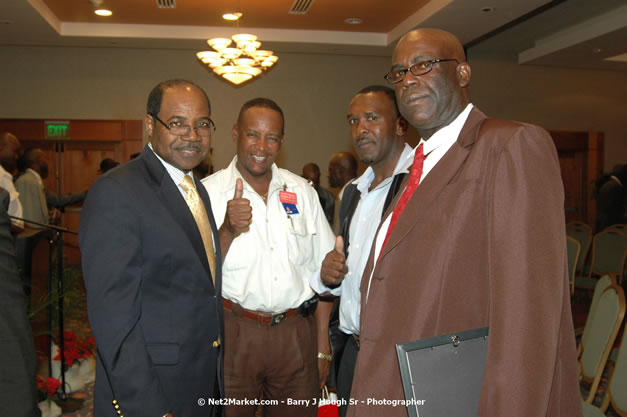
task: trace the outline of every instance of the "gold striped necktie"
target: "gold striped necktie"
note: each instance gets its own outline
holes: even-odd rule
[[[201,235],[201,236],[210,268],[213,281],[215,285],[215,277],[216,263],[213,242],[209,220],[203,203],[199,196],[192,178],[191,176],[185,175],[183,180],[180,184],[180,186],[185,192],[185,200],[189,207],[194,218]]]

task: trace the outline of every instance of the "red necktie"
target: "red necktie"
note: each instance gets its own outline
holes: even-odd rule
[[[380,253],[382,252],[403,210],[418,186],[422,175],[423,168],[423,164],[425,157],[423,150],[423,144],[420,144],[416,150],[412,167],[410,171],[407,187],[401,196],[396,206],[393,211],[391,219]]]

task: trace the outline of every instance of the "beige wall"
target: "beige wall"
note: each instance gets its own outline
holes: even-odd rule
[[[474,101],[485,112],[493,117],[511,119],[538,124],[550,130],[603,131],[605,136],[604,147],[604,165],[606,172],[619,163],[627,163],[627,73],[614,71],[600,71],[567,69],[524,65],[518,65],[513,57],[497,56],[473,55],[471,50],[468,54],[472,69],[471,93]]]
[[[257,80],[239,87],[234,87],[210,74],[195,60],[194,51],[23,47],[0,47],[0,118],[90,119],[140,119],[144,117],[146,99],[149,91],[157,82],[170,78],[186,78],[194,81],[206,89],[212,101],[214,118],[218,127],[213,143],[216,168],[227,166],[235,151],[230,131],[241,104],[248,99],[260,96],[272,97],[284,110],[286,117],[286,139],[279,164],[298,173],[306,162],[315,161],[325,173],[330,154],[342,150],[351,150],[345,118],[348,103],[355,92],[366,85],[384,83],[382,76],[389,67],[389,58],[279,53],[280,59],[276,67]],[[503,57],[473,56],[470,50],[470,60],[473,70],[472,90],[474,103],[491,116],[538,123],[550,129],[579,130],[599,130],[605,132],[606,168],[627,159],[627,111],[625,100],[627,89],[627,77],[622,73],[554,69],[542,67],[522,67]]]

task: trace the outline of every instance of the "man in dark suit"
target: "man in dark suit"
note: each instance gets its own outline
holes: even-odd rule
[[[581,416],[576,355],[568,287],[563,204],[564,196],[556,150],[548,133],[536,125],[489,119],[471,104],[468,92],[471,70],[458,39],[450,33],[432,29],[410,31],[399,42],[393,54],[391,71],[385,78],[394,85],[400,112],[421,136],[409,177],[383,218],[361,281],[362,300],[360,346],[352,393],[354,399],[400,400],[404,398],[395,344],[489,326],[488,346],[477,415],[482,417]],[[384,416],[397,417],[408,415],[405,407],[378,406],[358,403],[347,412],[350,417]],[[432,403],[436,398],[421,398],[416,399]],[[442,393],[445,402],[456,398],[447,397]]]
[[[9,201],[10,197],[9,192],[0,187],[0,371],[0,401],[4,415],[19,417],[31,417],[40,416],[40,412],[37,406],[35,383],[35,369],[36,365],[35,354],[31,329],[27,316],[25,295],[22,290],[22,284],[17,274],[14,238],[11,232],[11,220],[8,214]]]
[[[95,417],[116,415],[156,417],[169,416],[179,417],[210,416],[218,410],[210,405],[221,397],[223,380],[222,369],[223,312],[221,298],[221,252],[209,197],[199,181],[191,176],[191,170],[207,156],[214,127],[210,114],[210,102],[204,91],[191,81],[171,80],[157,85],[150,94],[144,124],[150,142],[138,157],[100,177],[91,188],[83,209],[79,237],[90,322],[98,349],[95,397]]]

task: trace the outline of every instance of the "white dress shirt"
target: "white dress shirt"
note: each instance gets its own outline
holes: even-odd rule
[[[439,130],[426,141],[421,139],[418,145],[408,157],[413,161],[415,151],[420,144],[423,144],[423,150],[425,157],[420,182],[421,183],[424,179],[457,140],[473,106],[470,102],[453,122]],[[392,215],[389,215],[383,222],[379,231],[375,242],[374,265],[369,278],[366,299],[367,300],[369,293],[371,279],[389,227]]]
[[[383,209],[387,195],[393,180],[394,175],[407,172],[413,161],[409,156],[415,152],[406,143],[396,165],[392,176],[385,179],[373,189],[369,189],[375,177],[373,169],[369,166],[363,174],[351,183],[356,185],[360,193],[360,199],[353,215],[349,230],[349,240],[348,257],[346,261],[348,271],[339,287],[332,289],[327,287],[322,283],[319,270],[312,276],[311,285],[314,290],[319,293],[329,292],[336,296],[340,294],[339,316],[340,320],[339,329],[343,332],[349,334],[359,334],[361,301],[360,286],[361,280],[370,252],[373,241],[383,213]]]
[[[0,187],[8,191],[10,197],[10,201],[8,210],[8,214],[12,216],[19,217],[23,217],[23,213],[21,204],[19,200],[19,194],[15,188],[13,180],[13,176],[8,172],[0,164]],[[15,225],[21,228],[25,227],[24,226],[24,221],[11,219],[11,222]]]
[[[237,177],[243,180],[243,198],[249,199],[252,209],[252,221],[249,230],[234,239],[223,261],[222,275],[223,279],[222,296],[250,310],[272,313],[279,313],[298,306],[314,295],[308,280],[320,265],[324,257],[334,247],[334,236],[324,214],[315,189],[302,178],[273,164],[271,168],[272,176],[267,195],[267,204],[244,179],[236,168],[237,155],[228,167],[206,178],[202,181],[211,197],[213,211],[219,228],[224,221],[227,203],[234,195]],[[281,190],[296,194],[298,214],[287,214],[280,200]]]

